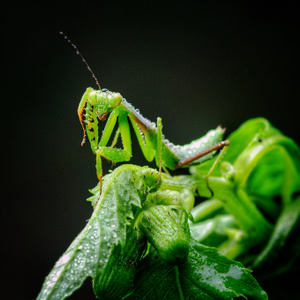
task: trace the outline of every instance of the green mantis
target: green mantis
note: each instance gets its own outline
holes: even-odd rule
[[[159,168],[159,175],[162,168],[166,171],[167,169],[174,170],[178,168],[187,167],[192,164],[199,163],[212,157],[215,151],[224,148],[224,151],[229,145],[229,140],[222,141],[224,130],[219,126],[214,130],[210,130],[206,135],[187,144],[182,146],[173,144],[164,138],[162,131],[162,120],[158,116],[156,124],[143,117],[129,102],[118,93],[112,92],[106,89],[101,89],[99,82],[88,64],[76,46],[67,37],[63,32],[59,32],[72,46],[85,64],[92,75],[99,89],[87,88],[78,106],[78,116],[83,129],[84,135],[81,145],[85,143],[87,135],[90,142],[91,148],[96,157],[96,171],[100,184],[100,196],[102,188],[102,156],[113,163],[129,161],[132,155],[131,138],[129,123],[130,120],[142,152],[147,161],[151,162],[155,159],[156,164]],[[106,121],[106,124],[100,138],[99,133],[99,122]],[[111,146],[107,146],[117,122],[118,126],[114,137]],[[222,158],[222,152],[208,173],[206,179],[207,179],[217,163]],[[115,148],[119,137],[121,136],[123,148]],[[208,189],[212,192],[209,187],[207,183]]]
[[[159,172],[161,175],[161,169],[167,170],[168,169],[174,170],[178,168],[186,167],[192,164],[199,163],[212,157],[216,150],[225,149],[229,144],[229,140],[222,141],[224,131],[220,126],[215,129],[210,131],[203,137],[195,140],[188,144],[182,146],[173,144],[164,138],[162,132],[162,120],[158,116],[156,124],[143,117],[129,102],[118,93],[112,92],[106,89],[101,89],[99,82],[88,64],[77,48],[67,37],[63,32],[60,32],[76,51],[76,52],[82,59],[91,73],[99,89],[87,88],[79,104],[78,111],[79,119],[83,129],[84,135],[81,145],[83,145],[88,137],[93,152],[96,156],[96,171],[100,184],[100,195],[102,188],[102,156],[113,163],[129,161],[132,155],[131,136],[129,124],[130,120],[142,152],[147,161],[151,162],[155,159],[156,164],[159,168]],[[99,133],[99,121],[107,121],[100,138]],[[118,126],[114,137],[111,146],[107,146],[117,122]],[[121,136],[123,148],[115,148],[119,137]],[[215,165],[214,164],[207,176],[208,177]]]
[[[158,116],[156,124],[143,117],[137,110],[118,93],[112,92],[106,89],[101,89],[99,84],[99,91],[88,87],[79,103],[78,114],[83,130],[84,134],[82,145],[86,142],[86,137],[89,139],[92,151],[96,156],[96,170],[97,176],[100,182],[100,191],[102,186],[102,156],[113,163],[129,161],[132,155],[131,136],[129,122],[132,126],[143,154],[147,161],[151,162],[155,159],[156,164],[159,168],[161,174],[161,168],[173,170],[199,163],[212,157],[215,151],[228,146],[229,140],[222,141],[224,130],[219,126],[214,130],[210,130],[206,135],[183,146],[175,145],[166,140],[162,133],[162,120]],[[99,135],[99,123],[102,121],[107,121],[101,135]],[[111,146],[107,146],[112,135],[117,123],[117,129]],[[121,136],[123,148],[115,148],[118,138]]]

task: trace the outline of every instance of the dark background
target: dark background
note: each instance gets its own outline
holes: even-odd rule
[[[205,1],[157,2],[143,1],[137,2],[127,1],[126,6],[118,1],[81,1],[80,5],[76,1],[46,2],[32,2],[22,1],[3,4],[1,33],[2,47],[2,100],[1,161],[2,201],[1,218],[3,231],[2,238],[2,294],[7,295],[2,299],[34,299],[39,292],[45,276],[49,273],[55,262],[85,225],[93,210],[85,200],[89,195],[88,189],[96,185],[95,159],[88,144],[80,148],[82,133],[76,110],[81,97],[87,86],[97,87],[90,73],[70,45],[58,33],[63,30],[78,47],[96,75],[102,87],[119,92],[151,120],[155,121],[158,116],[162,117],[165,136],[174,143],[183,144],[203,135],[208,130],[222,124],[229,134],[246,120],[253,117],[262,116],[268,118],[272,124],[300,143],[298,120],[299,106],[299,12],[293,2],[285,1],[259,2]],[[293,285],[292,278],[296,273],[290,273],[275,280],[260,282],[272,299],[292,298],[298,287]],[[89,280],[71,299],[94,299]],[[147,164],[133,136],[133,163]],[[111,166],[106,163],[106,170]]]

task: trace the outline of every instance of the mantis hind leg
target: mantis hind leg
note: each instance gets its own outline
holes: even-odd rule
[[[208,180],[210,176],[218,164],[222,159],[226,152],[229,145],[229,140],[224,140],[226,141],[220,143],[222,143],[222,149],[220,153],[218,155],[212,166],[206,175],[205,178],[206,185],[211,194],[211,198],[213,197],[214,193],[212,189],[210,188]]]
[[[229,140],[225,140],[220,142],[215,145],[208,148],[196,154],[178,162],[177,166],[176,164],[176,169],[179,168],[186,166],[187,166],[192,163],[198,159],[207,155],[208,154],[213,152],[224,148],[229,146],[230,142]]]
[[[229,140],[225,140],[220,142],[215,145],[204,150],[188,158],[181,161],[177,164],[176,168],[178,168],[186,166],[190,164],[196,160],[214,151],[222,149],[212,166],[205,177],[205,179],[207,187],[211,194],[211,197],[213,197],[213,192],[209,185],[208,181],[209,177],[212,173],[225,154],[230,142]]]

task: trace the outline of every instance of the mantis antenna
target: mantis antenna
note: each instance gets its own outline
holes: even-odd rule
[[[71,44],[71,45],[75,50],[77,55],[79,55],[82,59],[83,63],[84,63],[94,79],[100,91],[101,91],[101,87],[94,73],[85,59],[81,53],[78,49],[76,45],[62,32],[58,32],[65,38],[63,39],[67,40],[67,42]]]

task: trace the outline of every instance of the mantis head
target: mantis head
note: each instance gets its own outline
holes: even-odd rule
[[[99,120],[105,120],[108,114],[112,112],[114,108],[116,108],[120,104],[122,100],[122,96],[118,93],[112,92],[106,89],[101,89],[103,90],[93,90],[89,93],[88,98],[88,102],[89,102],[91,106],[93,106],[96,111]]]
[[[92,124],[96,122],[96,117],[101,121],[105,121],[107,117],[113,110],[119,106],[122,101],[122,97],[119,93],[115,93],[107,90],[108,89],[103,89],[95,90],[92,88],[87,88],[87,89],[82,98],[79,104],[78,113],[79,119],[83,129],[84,135],[81,145],[85,144],[86,133],[85,122],[90,131],[96,129],[95,125]],[[84,115],[84,111],[87,113]]]

